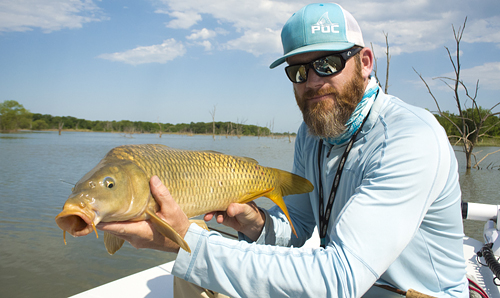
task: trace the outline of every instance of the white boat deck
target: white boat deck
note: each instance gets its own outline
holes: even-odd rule
[[[99,298],[110,297],[133,298],[141,297],[154,298],[158,297],[167,298],[173,298],[173,276],[171,273],[175,260],[140,272],[139,272],[89,290],[71,297],[74,298]]]
[[[141,297],[152,298],[173,298],[173,275],[171,274],[175,261],[173,261],[139,272],[86,291],[71,297],[74,298],[105,298],[110,297],[133,298]],[[304,245],[304,247],[319,247],[320,241],[316,228],[312,236]]]

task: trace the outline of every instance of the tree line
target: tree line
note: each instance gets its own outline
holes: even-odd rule
[[[473,108],[469,108],[462,111],[462,116],[456,115],[446,111],[439,114],[435,114],[435,116],[441,125],[445,130],[451,142],[452,141],[462,141],[463,133],[458,129],[462,126],[462,122],[465,122],[465,129],[468,133],[466,136],[467,140],[471,141],[475,140],[480,141],[485,137],[500,137],[500,118],[494,114],[487,117],[491,112],[487,109],[483,108],[479,106],[477,109]],[[476,124],[485,119],[480,127]]]
[[[32,113],[25,109],[22,105],[15,101],[7,100],[0,104],[0,131],[5,132],[16,131],[20,129],[33,130],[47,130],[52,129],[79,130],[101,132],[117,132],[130,134],[135,133],[176,133],[199,134],[236,135],[251,136],[268,136],[272,134],[271,130],[267,127],[230,122],[192,122],[188,124],[184,123],[176,124],[155,122],[120,120],[122,121],[94,121],[68,116],[53,116],[48,114]]]
[[[0,106],[0,131],[15,131],[19,129],[40,130],[57,129],[61,126],[68,130],[79,130],[101,132],[144,133],[178,133],[201,134],[212,134],[215,128],[215,134],[226,135],[269,136],[273,132],[267,127],[229,122],[192,122],[188,124],[184,123],[177,124],[153,122],[123,120],[119,121],[94,121],[68,116],[54,116],[47,114],[31,113],[20,104],[15,101],[4,101]],[[488,114],[488,110],[480,107],[478,110],[470,108],[463,111],[470,132],[475,131],[469,138],[484,137],[500,137],[500,118],[496,116],[488,117],[480,130],[476,130],[475,123]],[[457,128],[464,118],[449,112],[443,112],[443,116],[435,113],[435,116],[445,130],[450,140],[459,139],[461,134]]]

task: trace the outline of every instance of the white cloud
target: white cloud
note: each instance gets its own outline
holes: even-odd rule
[[[2,0],[0,3],[0,31],[15,31],[20,32],[33,30],[35,28],[40,28],[43,32],[48,33],[66,28],[72,29],[77,28],[81,28],[84,23],[100,21],[108,19],[104,15],[99,7],[91,0],[75,0],[71,1],[63,0]]]
[[[279,40],[280,31],[269,29],[263,31],[253,31],[249,30],[244,32],[243,36],[239,38],[229,41],[224,47],[227,49],[235,50],[234,49],[244,50],[256,56],[271,52],[278,52],[278,53],[282,52],[280,38]]]
[[[207,39],[214,38],[217,34],[215,31],[204,28],[200,30],[192,30],[193,33],[190,35],[186,37],[186,39],[191,40],[203,39]]]
[[[463,81],[471,93],[475,90],[476,83],[479,79],[479,90],[500,90],[500,62],[488,62],[481,65],[466,69],[461,68],[460,76],[460,80]],[[435,77],[423,77],[430,87],[443,91],[450,91],[450,89],[443,81],[453,84],[453,82],[445,78],[455,79],[455,72],[448,72]],[[421,80],[414,80],[410,83],[423,86]]]
[[[461,70],[461,76],[462,80],[466,83],[469,89],[474,87],[478,79],[479,81],[479,88],[482,89],[482,88],[492,90],[500,90],[500,62],[490,62],[482,65],[467,69]]]
[[[190,43],[192,44],[204,47],[205,51],[211,51],[213,48],[212,42],[207,39],[212,39],[216,37],[218,32],[204,28],[200,30],[193,29],[195,30],[192,30],[192,34],[188,36],[185,38],[194,42]],[[217,30],[223,33],[224,31]],[[202,39],[201,40],[203,41],[196,41],[198,40]]]
[[[342,6],[351,12],[359,22],[367,45],[373,41],[376,51],[385,47],[385,40],[382,32],[388,32],[392,55],[435,49],[454,42],[451,25],[461,26],[465,17],[469,17],[463,42],[472,43],[479,42],[494,43],[500,48],[500,1],[494,0],[471,1],[467,0],[362,0],[358,1],[338,0]],[[205,40],[211,38],[220,38],[221,34],[216,30],[228,30],[239,35],[229,40],[211,41],[211,44],[220,44],[222,48],[246,51],[258,55],[265,53],[281,53],[279,32],[286,21],[293,13],[311,1],[305,0],[211,0],[209,4],[204,0],[154,0],[155,12],[169,16],[166,26],[173,29],[189,29],[209,20],[224,28],[211,28],[204,24],[204,28],[193,32],[187,39],[194,40]],[[102,11],[96,4],[96,0],[1,0],[0,5],[0,31],[25,31],[40,27],[45,33],[66,28],[80,28],[85,23],[99,21],[106,19]],[[279,33],[270,35],[268,30]]]
[[[367,1],[345,2],[345,8],[353,13],[354,17],[359,21],[366,44],[372,42],[385,48],[385,40],[383,32],[388,33],[391,51],[395,55],[399,53],[410,53],[431,50],[445,46],[454,46],[454,39],[452,25],[457,29],[462,26],[466,17],[468,18],[463,40],[465,42],[483,42],[500,44],[500,18],[498,14],[500,10],[500,1],[494,0],[473,1],[461,0],[445,0],[439,1],[421,0],[415,1],[380,0],[376,1]]]
[[[175,24],[183,24],[185,29],[198,23],[193,21],[193,16],[199,16],[200,21],[204,14],[216,20],[218,25],[227,28],[232,28],[235,32],[240,34],[240,36],[231,40],[219,43],[223,49],[230,49],[246,51],[258,56],[265,53],[281,53],[281,44],[279,34],[283,25],[292,14],[307,3],[304,1],[290,1],[248,0],[216,0],[210,1],[210,6],[203,0],[186,0],[182,1],[168,0],[158,0],[160,7],[155,11],[159,13],[165,13],[174,18],[168,23],[170,28]],[[227,35],[228,30],[219,28],[214,29],[204,28],[209,31],[213,30],[219,35]],[[203,38],[198,34],[190,34],[190,39]]]
[[[198,43],[200,45],[204,47],[205,49],[205,51],[211,51],[212,49],[212,45],[210,41],[206,40],[203,41]]]
[[[191,11],[187,12],[177,11],[175,11],[171,12],[165,12],[169,15],[175,19],[166,24],[166,27],[170,28],[179,29],[187,29],[201,21],[202,19],[201,15],[197,13]],[[161,11],[156,11],[159,12]]]
[[[165,63],[178,57],[183,56],[186,52],[185,46],[181,43],[172,38],[164,41],[161,45],[142,46],[123,52],[118,52],[110,54],[103,54],[97,57],[104,59],[114,61],[122,62],[133,65],[149,63]]]
[[[469,19],[464,38],[464,42],[488,42],[500,45],[500,18],[497,13],[500,9],[500,1],[494,0],[471,1],[467,0],[443,0],[439,1],[423,0],[379,0],[357,1],[338,0],[343,7],[352,13],[359,22],[367,45],[374,43],[376,49],[386,48],[383,32],[389,33],[389,39],[392,55],[432,50],[453,43],[452,23],[457,27],[463,24],[464,19],[467,15]],[[208,6],[204,0],[158,0],[159,9],[173,18],[169,23],[170,27],[189,28],[196,25],[202,19],[214,18],[221,26],[231,29],[240,36],[221,43],[222,48],[242,50],[258,55],[265,53],[281,53],[279,32],[288,18],[299,9],[310,2],[305,0],[280,1],[264,0],[211,0]],[[268,29],[279,34],[270,35]]]
[[[493,17],[481,19],[468,19],[463,39],[464,41],[469,43],[480,42],[496,43],[500,45],[500,16],[493,16]]]

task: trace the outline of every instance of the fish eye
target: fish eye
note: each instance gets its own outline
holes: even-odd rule
[[[107,186],[106,187],[111,189],[112,188],[115,186],[115,182],[113,178],[109,177],[105,177],[103,180],[103,185]]]

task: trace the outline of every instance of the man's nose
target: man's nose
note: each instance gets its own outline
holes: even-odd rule
[[[317,75],[317,74],[312,68],[308,70],[307,79],[305,83],[306,84],[306,88],[317,88],[323,85],[323,78]]]

